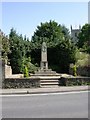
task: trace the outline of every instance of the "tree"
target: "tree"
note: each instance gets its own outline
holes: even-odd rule
[[[31,62],[31,58],[30,57],[26,58],[27,57],[22,57],[22,59],[21,64],[22,62],[21,70],[20,70],[24,75],[25,73],[25,69],[29,70],[28,71],[28,75],[30,73],[34,73],[37,69],[37,67],[33,64]]]
[[[70,35],[69,29],[66,28],[65,25],[62,25],[62,33],[63,33],[65,38],[70,39],[71,38]]]
[[[6,61],[5,62],[7,65],[9,61],[8,56],[9,52],[10,54],[10,43],[8,37],[9,36],[1,35],[0,36],[0,40],[2,47],[1,46],[2,59]]]
[[[32,35],[32,39],[31,42],[34,43],[34,46],[39,48],[44,40],[46,42],[48,47],[57,45],[60,41],[60,40],[64,39],[64,34],[62,33],[62,29],[61,24],[60,26],[57,22],[49,20],[51,21],[49,22],[41,23],[41,25],[39,26],[37,26],[36,32],[35,30],[33,37]]]
[[[80,33],[79,34],[78,39],[79,39],[78,43],[78,47],[83,49],[85,51],[90,53],[90,24],[85,24],[82,28]]]
[[[39,64],[40,62],[40,50],[42,42],[45,41],[47,45],[48,55],[48,57],[49,67],[58,72],[68,72],[69,70],[69,64],[73,62],[74,64],[75,62],[75,54],[76,46],[71,42],[70,38],[69,31],[66,27],[59,24],[54,21],[50,21],[50,22],[41,23],[41,26],[37,26],[37,27],[36,31],[35,31],[31,41],[33,46],[33,48],[31,52],[32,61],[34,64],[37,63]]]
[[[75,60],[76,46],[73,46],[75,45],[71,43],[71,40],[66,39],[60,43],[56,46],[52,48],[49,49],[48,52],[49,50],[48,56],[48,60],[50,67],[54,70],[58,72],[68,73],[69,71],[69,67],[70,63],[75,63],[76,59]]]
[[[10,44],[10,48],[11,52],[12,53],[8,54],[10,60],[10,64],[12,68],[12,70],[14,74],[20,73],[27,74],[24,76],[28,76],[28,72],[34,72],[32,71],[36,70],[36,68],[31,62],[31,58],[30,54],[31,48],[31,43],[27,37],[25,36],[24,35],[24,39],[21,33],[20,35],[16,33],[16,31],[12,28],[9,35]]]
[[[24,77],[29,77],[29,72],[27,66],[24,66]]]
[[[75,63],[77,67],[81,67],[88,66],[86,67],[90,66],[89,57],[90,59],[90,54],[84,53],[86,52],[80,52],[78,49],[75,55],[76,59],[76,63]]]
[[[21,63],[23,55],[25,58],[26,51],[25,53],[25,48],[23,39],[22,35],[18,35],[14,29],[12,28],[9,35],[10,44],[10,48],[11,52],[8,56],[9,56],[10,62],[12,69],[13,73],[20,73],[21,68],[22,64],[22,61]]]

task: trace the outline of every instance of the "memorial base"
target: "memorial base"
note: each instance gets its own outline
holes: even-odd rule
[[[40,87],[58,87],[59,85],[59,80],[61,76],[60,74],[56,73],[57,72],[50,70],[52,69],[42,69],[44,70],[41,69],[37,71],[36,70],[35,74],[30,75],[33,76],[34,76],[39,78],[40,80]]]

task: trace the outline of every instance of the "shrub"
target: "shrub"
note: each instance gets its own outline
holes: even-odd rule
[[[29,77],[29,74],[27,66],[25,66],[24,69],[24,77]]]
[[[77,68],[75,64],[73,67],[73,75],[76,76],[77,76]]]

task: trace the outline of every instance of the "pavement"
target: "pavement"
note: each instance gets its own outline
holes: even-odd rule
[[[37,88],[29,88],[21,89],[23,88],[19,89],[0,89],[0,94],[2,95],[4,95],[7,94],[5,95],[10,94],[34,94],[47,93],[52,93],[63,92],[67,92],[80,91],[86,91],[90,90],[90,87],[88,86],[59,86],[55,87],[51,87]]]

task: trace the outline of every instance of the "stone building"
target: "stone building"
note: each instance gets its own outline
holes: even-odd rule
[[[72,24],[71,26],[71,37],[74,42],[77,42],[78,40],[78,35],[81,29],[81,26],[79,24],[79,28],[72,28]]]

